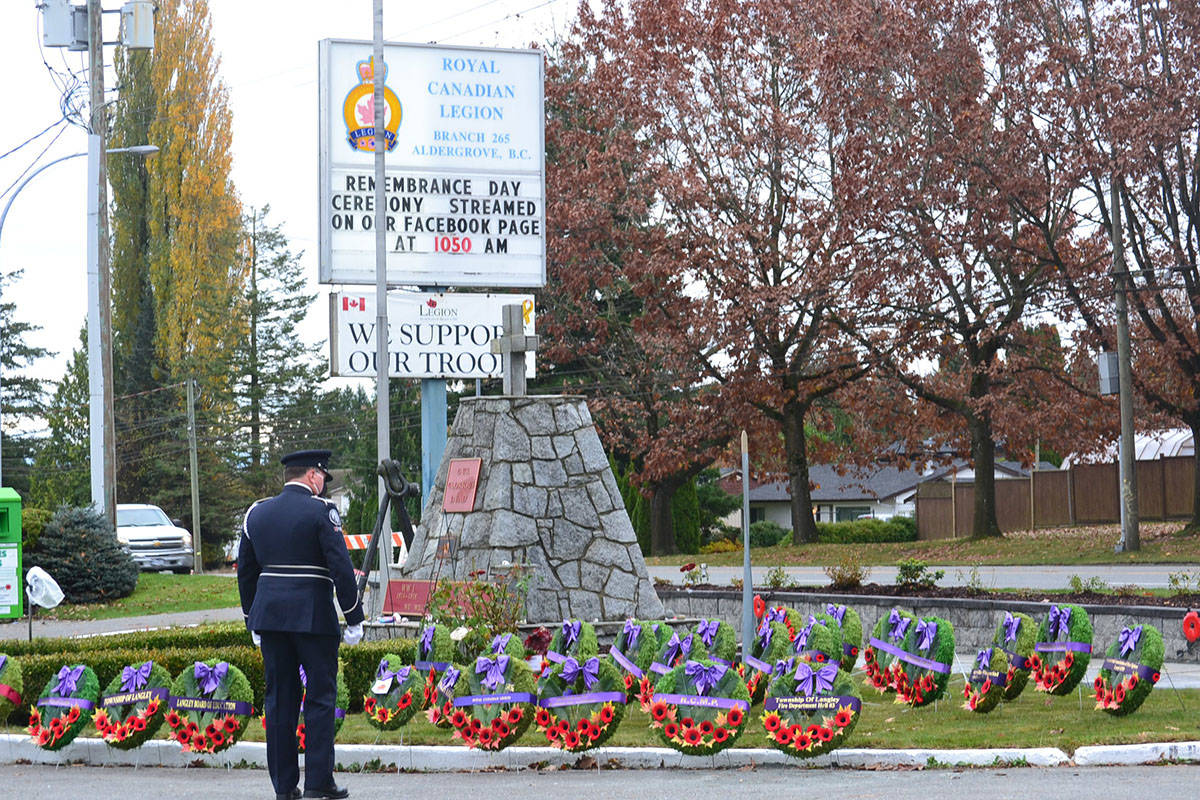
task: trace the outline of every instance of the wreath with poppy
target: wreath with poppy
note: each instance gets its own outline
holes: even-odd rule
[[[826,604],[825,613],[837,623],[842,633],[843,647],[840,663],[841,670],[848,675],[854,670],[861,652],[863,631],[861,617],[855,610],[846,605],[831,603]]]
[[[870,685],[882,693],[895,692],[898,684],[896,671],[901,666],[897,661],[897,650],[902,650],[909,631],[915,624],[916,618],[914,614],[894,607],[888,615],[879,619],[875,625],[863,653],[865,668]]]
[[[22,694],[24,687],[22,670],[19,662],[5,654],[0,654],[0,720],[6,720],[11,714],[22,702]]]
[[[98,734],[108,745],[121,750],[130,750],[138,747],[156,735],[165,721],[172,678],[167,669],[150,660],[141,664],[124,666],[121,671],[105,688],[100,698],[100,707],[94,715],[93,721]]]
[[[693,642],[692,659],[708,659],[729,667],[733,665],[738,649],[738,638],[732,626],[722,620],[702,618],[692,630]]]
[[[860,718],[862,702],[849,677],[841,671],[837,661],[815,662],[806,656],[780,663],[769,684],[761,718],[768,741],[772,746],[790,756],[808,758],[823,754],[843,745]]]
[[[917,707],[929,705],[943,696],[949,683],[954,656],[955,641],[953,625],[947,620],[936,617],[921,617],[909,629],[904,646],[905,654],[897,659],[893,672],[898,702]]]
[[[967,678],[964,688],[964,709],[979,713],[987,713],[997,707],[1004,698],[1004,690],[1012,673],[1006,652],[999,647],[989,647],[978,652],[971,672],[967,674]]]
[[[46,684],[31,713],[27,730],[36,745],[45,750],[56,751],[73,741],[91,720],[94,714],[99,691],[98,680],[93,670],[85,665],[64,665]]]
[[[794,638],[798,630],[802,628],[805,620],[799,612],[794,609],[782,605],[770,606],[757,594],[754,600],[754,610],[757,627],[764,621],[775,621],[784,624],[788,631],[789,639]]]
[[[776,621],[763,621],[759,626],[751,646],[751,652],[739,667],[740,673],[745,680],[753,704],[759,703],[765,694],[771,673],[779,660],[788,658],[792,651],[787,629],[783,623]]]
[[[434,713],[427,713],[431,722],[440,727],[448,727],[442,716],[440,706],[445,700],[437,696],[436,686],[445,670],[455,659],[456,649],[449,630],[446,626],[437,623],[426,625],[418,638],[416,655],[414,666],[422,675],[424,680],[421,705],[421,709],[428,709]]]
[[[627,695],[621,671],[612,663],[594,656],[581,663],[572,657],[553,668],[539,683],[538,709],[535,714],[535,724],[551,746],[570,752],[580,752],[600,746],[614,734],[624,716]]]
[[[363,699],[364,712],[370,725],[379,730],[395,730],[406,724],[418,710],[417,696],[419,691],[426,687],[426,676],[414,665],[405,665],[399,655],[385,654],[378,664],[374,682]]]
[[[626,702],[633,702],[640,693],[640,683],[646,678],[646,674],[659,648],[658,624],[630,618],[626,620],[609,650],[608,661],[616,667],[622,676],[622,683],[626,692]]]
[[[1200,639],[1200,614],[1193,610],[1189,610],[1185,615],[1182,621],[1182,629],[1186,640],[1190,645]]]
[[[1031,674],[1031,659],[1033,655],[1038,633],[1038,624],[1029,616],[1022,613],[1005,612],[1004,618],[998,626],[993,638],[993,647],[1002,651],[1008,664],[1005,684],[1002,690],[1002,696],[1005,701],[1015,700],[1026,687]]]
[[[1030,661],[1036,688],[1041,691],[1060,696],[1072,692],[1085,675],[1091,659],[1093,629],[1086,611],[1080,605],[1053,605],[1039,627],[1033,654]]]
[[[643,679],[639,684],[637,699],[642,710],[649,713],[657,684],[662,678],[689,658],[695,648],[695,635],[690,631],[681,638],[678,631],[670,630],[669,634],[660,639],[660,647]]]
[[[348,705],[348,692],[340,662],[336,678],[334,718],[334,733],[335,737],[342,727],[344,723]],[[298,752],[306,752],[306,728],[304,720],[304,707],[307,691],[307,677],[302,664],[299,668],[299,674],[303,690],[300,707],[300,715],[297,725],[296,733]],[[261,718],[262,725],[265,731],[267,720],[265,712]]]
[[[589,623],[576,619],[567,619],[555,630],[543,661],[542,674],[547,674],[553,665],[563,663],[568,656],[578,659],[586,659],[598,654],[599,648],[594,627]]]
[[[1152,625],[1123,626],[1116,640],[1109,647],[1094,684],[1097,708],[1113,716],[1124,716],[1138,709],[1149,695],[1160,678],[1165,654],[1165,646],[1160,632]]]
[[[166,721],[171,731],[170,737],[181,745],[184,752],[217,753],[231,747],[245,730],[254,710],[252,705],[253,695],[249,681],[241,670],[228,662],[213,659],[203,662],[199,661],[181,671],[172,684]]]
[[[454,737],[468,747],[494,751],[502,750],[519,738],[532,723],[537,700],[536,683],[532,671],[524,660],[501,654],[477,657],[474,663],[464,668],[451,691],[451,723],[454,728]]]
[[[732,746],[745,730],[750,708],[750,694],[736,670],[709,659],[688,659],[658,680],[650,712],[650,726],[668,746],[686,755],[710,755]]]

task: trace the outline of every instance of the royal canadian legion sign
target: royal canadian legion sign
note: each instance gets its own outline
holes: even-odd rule
[[[539,51],[389,44],[384,48],[387,233],[387,275],[389,285],[520,287],[539,287],[545,285],[545,217],[543,59]],[[320,174],[320,279],[322,283],[375,284],[374,181],[374,65],[371,42],[327,39],[319,42]]]

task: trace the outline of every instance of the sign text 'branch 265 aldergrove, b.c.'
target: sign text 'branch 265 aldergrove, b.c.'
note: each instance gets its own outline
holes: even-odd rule
[[[388,282],[392,285],[537,287],[545,283],[545,224],[542,56],[537,51],[484,49],[388,44],[384,50],[386,173],[385,180]],[[339,283],[373,283],[375,234],[374,113],[372,86],[376,69],[368,42],[321,41],[321,281]]]

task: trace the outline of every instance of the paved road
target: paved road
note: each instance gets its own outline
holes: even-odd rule
[[[1022,588],[1037,589],[1068,589],[1071,576],[1078,576],[1085,581],[1094,577],[1113,587],[1131,584],[1146,588],[1168,588],[1168,575],[1177,572],[1200,573],[1200,566],[1166,565],[979,566],[975,575],[970,566],[937,566],[930,569],[946,571],[940,585],[964,585],[977,582],[985,589]],[[795,566],[783,568],[791,581],[803,586],[822,586],[830,583],[822,567]],[[732,579],[742,579],[742,567],[708,566],[709,583],[728,586]],[[867,581],[884,584],[895,583],[896,567],[871,567]],[[649,566],[649,571],[652,576],[680,584],[682,576],[678,568],[670,566]],[[754,567],[753,572],[755,585],[764,586],[770,567]]]
[[[1156,766],[1152,767],[1032,768],[866,771],[781,767],[729,770],[598,770],[337,775],[337,780],[348,787],[354,800],[392,800],[396,797],[596,797],[676,800],[681,797],[761,800],[765,797],[822,797],[932,800],[943,798],[1109,797],[1113,798],[1153,796],[1158,800],[1190,800],[1196,797],[1200,766]],[[12,765],[0,767],[0,781],[9,797],[83,797],[93,800],[126,800],[130,797],[169,797],[173,800],[211,800],[215,798],[267,798],[272,791],[265,770],[188,769]]]

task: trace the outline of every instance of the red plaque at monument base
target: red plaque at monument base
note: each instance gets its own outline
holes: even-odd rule
[[[471,512],[473,508],[481,465],[481,458],[471,459],[451,459],[449,464],[443,501],[443,510],[447,512]]]
[[[405,616],[419,617],[424,615],[434,588],[434,582],[426,580],[389,580],[383,612]]]

